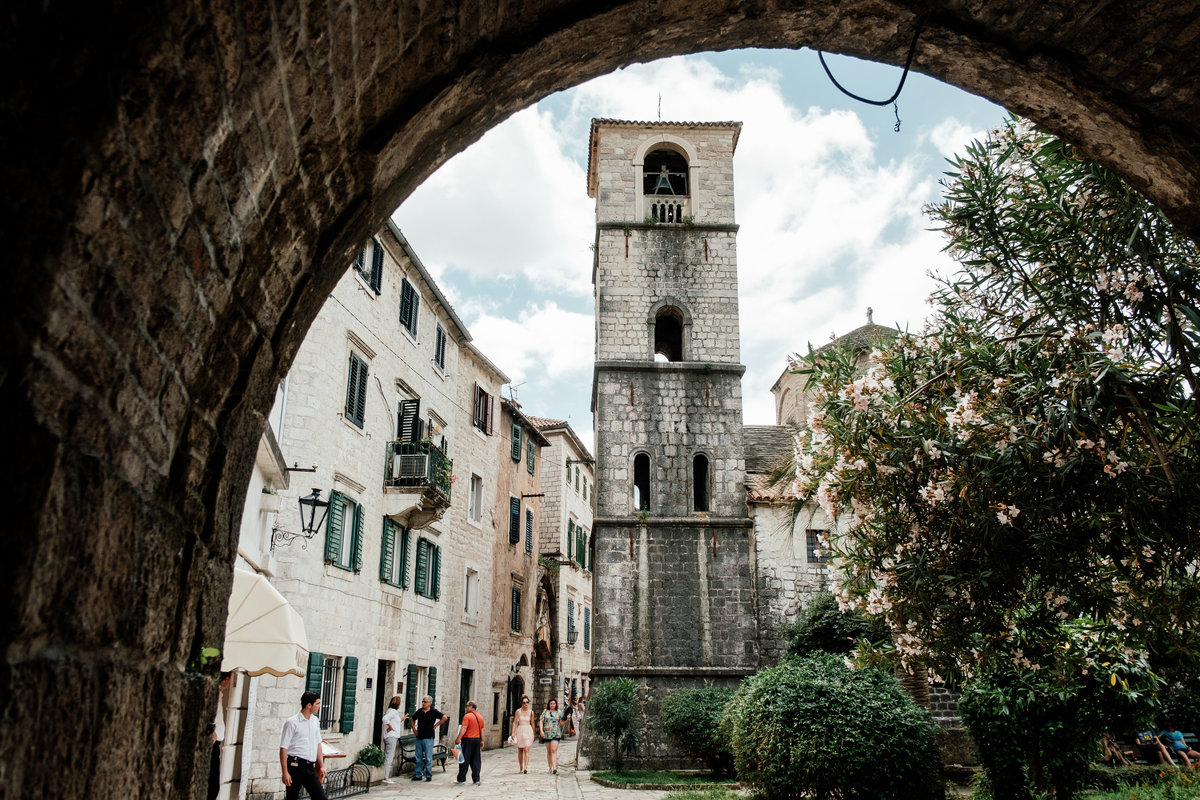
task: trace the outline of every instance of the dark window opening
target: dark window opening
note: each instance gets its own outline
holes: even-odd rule
[[[643,195],[688,196],[688,162],[683,155],[672,150],[659,149],[653,151],[646,156],[643,168]]]
[[[650,208],[650,215],[653,221],[659,223],[677,223],[684,222],[683,206],[679,203],[671,202],[653,202]]]
[[[650,460],[648,454],[642,453],[635,456],[634,461],[634,485],[633,496],[635,511],[650,511]]]
[[[671,362],[679,362],[684,360],[683,345],[683,328],[682,313],[675,307],[665,307],[658,312],[655,320],[654,337],[654,352],[656,356],[661,356]]]
[[[706,513],[709,509],[708,486],[708,477],[709,465],[707,457],[702,454],[697,454],[693,460],[693,510]]]
[[[828,531],[809,529],[806,532],[806,554],[808,563],[827,563],[829,558],[829,553],[827,549],[822,548],[820,538],[826,536]]]

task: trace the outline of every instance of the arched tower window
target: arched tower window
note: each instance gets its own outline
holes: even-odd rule
[[[699,512],[709,512],[709,463],[707,457],[703,454],[696,454],[693,459],[692,477],[693,481],[693,510]]]
[[[646,453],[638,453],[634,459],[634,471],[633,502],[635,511],[650,511],[650,459]]]
[[[646,207],[652,220],[659,223],[681,223],[688,211],[688,162],[685,156],[675,150],[665,149],[656,149],[647,154],[643,163],[643,194],[646,198]]]
[[[684,317],[679,308],[672,306],[665,306],[657,311],[654,327],[654,351],[656,359],[672,362],[684,361],[683,342]]]

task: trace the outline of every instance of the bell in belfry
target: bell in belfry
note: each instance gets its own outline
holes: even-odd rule
[[[653,192],[655,194],[674,194],[669,177],[666,164],[662,164]]]

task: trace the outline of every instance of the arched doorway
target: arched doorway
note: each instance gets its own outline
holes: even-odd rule
[[[673,7],[629,1],[606,5],[534,3],[513,14],[482,14],[468,1],[454,12],[399,3],[370,20],[347,4],[320,10],[173,7],[24,5],[13,8],[0,32],[0,52],[10,68],[0,129],[6,271],[0,400],[9,411],[3,479],[14,498],[0,578],[5,655],[1,748],[9,757],[8,789],[22,796],[85,796],[98,788],[127,797],[198,794],[203,781],[204,720],[217,695],[201,654],[221,638],[238,512],[269,396],[327,293],[358,247],[415,185],[504,116],[544,95],[635,61],[711,48],[814,46],[894,63],[904,60],[921,3],[825,2],[794,7],[728,1]],[[1193,55],[1170,37],[1197,24],[1196,4],[1140,3],[1136,26],[1120,3],[1071,19],[1056,5],[1008,0],[977,11],[946,3],[926,14],[916,52],[917,69],[982,94],[1049,126],[1126,176],[1193,234],[1200,232],[1200,171]],[[47,771],[33,765],[128,749],[163,753],[134,763],[98,757],[93,770]],[[44,698],[83,696],[72,723],[45,722]]]

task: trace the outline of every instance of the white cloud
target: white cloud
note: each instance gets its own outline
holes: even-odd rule
[[[590,294],[591,279],[592,205],[586,194],[586,176],[576,162],[563,152],[561,137],[548,116],[532,107],[518,113],[436,171],[393,215],[435,277],[451,271],[484,281],[523,278],[558,292],[576,295]]]
[[[769,389],[783,368],[786,355],[863,325],[868,305],[877,323],[918,329],[929,308],[924,301],[933,285],[926,272],[949,266],[940,235],[929,231],[921,206],[937,198],[937,161],[983,133],[953,117],[937,121],[913,138],[913,151],[883,159],[857,111],[799,104],[786,98],[778,71],[750,64],[737,75],[727,74],[700,56],[634,66],[576,87],[562,102],[520,112],[440,169],[396,213],[397,220],[433,273],[458,282],[457,291],[446,288],[480,348],[520,386],[517,397],[531,414],[569,418],[576,432],[591,441],[590,403],[594,326],[590,311],[594,204],[586,194],[587,134],[590,118],[656,119],[661,96],[662,119],[689,121],[738,120],[743,124],[735,160],[743,362],[747,365],[743,394],[746,421],[758,424],[774,422],[774,405]]]

